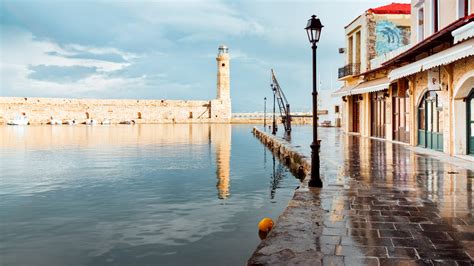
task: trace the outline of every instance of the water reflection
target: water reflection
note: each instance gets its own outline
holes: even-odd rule
[[[212,136],[212,142],[215,143],[216,150],[217,182],[216,186],[218,190],[218,199],[225,199],[230,196],[230,168],[231,146],[231,125],[225,125],[220,131],[212,130],[215,132]],[[217,125],[212,125],[213,129]]]
[[[272,156],[272,173],[270,185],[270,198],[273,200],[275,198],[275,194],[277,190],[279,187],[280,183],[284,178],[284,173],[285,175],[284,169],[285,169],[283,165],[281,164],[276,165],[276,160],[275,156]]]
[[[0,160],[2,168],[0,175],[0,193],[2,200],[0,204],[0,256],[2,265],[170,265],[203,265],[218,264],[243,265],[260,241],[254,227],[264,215],[275,219],[283,210],[299,182],[285,170],[273,199],[268,197],[269,184],[268,176],[272,176],[272,161],[262,168],[263,155],[261,143],[251,135],[251,126],[170,124],[163,125],[57,126],[0,127]],[[275,168],[281,167],[277,160]]]

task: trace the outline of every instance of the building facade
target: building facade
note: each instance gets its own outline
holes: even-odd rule
[[[100,122],[106,120],[115,123],[132,120],[139,123],[230,123],[231,117],[230,74],[230,58],[227,46],[220,45],[216,59],[217,63],[217,99],[207,100],[154,100],[120,99],[76,99],[54,98],[12,97],[0,97],[0,124],[4,124],[9,120],[21,115],[27,116],[30,124],[47,124],[52,118],[63,120],[75,120],[82,124],[88,119],[94,119]]]
[[[371,59],[370,69],[356,76],[361,81],[356,84],[347,84],[332,95],[343,98],[344,106],[343,114],[346,132],[358,132],[363,136],[402,142],[412,145],[459,156],[474,155],[474,102],[473,98],[474,76],[474,0],[413,0],[410,5],[410,17],[411,30],[410,43]],[[358,110],[354,107],[354,101],[361,105]],[[359,124],[359,131],[355,130],[354,124]],[[354,122],[357,116],[360,121]]]
[[[375,76],[365,76],[360,74],[372,70],[378,66],[380,58],[391,52],[409,44],[411,33],[410,4],[390,4],[390,5],[369,9],[345,27],[346,48],[344,50],[346,66],[339,68],[338,79],[344,82],[344,87],[332,95],[343,97],[342,112],[342,126],[346,132],[351,132],[367,136],[385,137],[387,129],[382,126],[385,122],[385,117],[381,114],[386,107],[383,95],[387,94],[387,90],[371,93],[370,88],[374,86],[378,88],[386,83],[386,73],[379,73]]]

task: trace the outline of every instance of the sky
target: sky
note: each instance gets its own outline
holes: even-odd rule
[[[394,1],[370,0],[363,1],[353,0],[274,1],[253,0],[247,1],[143,1],[37,0],[0,0],[0,96],[88,98],[163,99],[209,100],[216,97],[216,61],[217,49],[220,44],[228,45],[231,59],[230,65],[232,106],[233,112],[251,112],[263,110],[263,97],[271,98],[270,79],[270,69],[274,69],[278,80],[292,107],[292,111],[311,111],[311,50],[304,27],[312,14],[318,15],[324,25],[318,47],[318,72],[322,108],[333,110],[333,105],[339,102],[339,98],[331,98],[330,93],[342,85],[337,79],[337,69],[344,65],[344,57],[338,53],[338,48],[344,47],[344,27],[367,9],[387,4]]]

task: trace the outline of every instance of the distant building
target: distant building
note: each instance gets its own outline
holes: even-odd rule
[[[379,46],[386,52],[370,59],[367,69],[343,78],[345,86],[332,95],[343,98],[343,127],[346,132],[352,132],[367,137],[374,137],[407,143],[411,145],[439,151],[452,155],[474,155],[474,13],[474,0],[413,0],[409,6],[411,15],[410,22],[411,26],[410,43],[390,51],[389,50],[397,45]],[[400,4],[393,4],[381,8],[396,9],[401,12],[406,12],[406,7]],[[377,39],[376,35],[370,39]]]

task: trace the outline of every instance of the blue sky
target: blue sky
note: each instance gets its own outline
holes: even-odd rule
[[[344,64],[343,56],[338,54],[337,48],[344,46],[344,26],[369,8],[391,3],[392,1],[323,0],[303,1],[76,1],[26,1],[20,0],[12,1],[0,0],[0,78],[0,96],[100,98],[163,99],[213,99],[216,94],[216,57],[218,44],[228,44],[231,57],[231,94],[234,112],[256,111],[263,108],[263,97],[271,97],[270,83],[270,68],[274,69],[281,85],[294,111],[309,111],[311,104],[311,51],[304,28],[307,20],[313,13],[320,17],[324,26],[318,50],[318,62],[321,85],[322,107],[331,108],[339,100],[330,98],[330,93],[340,85],[337,81],[337,68]]]

